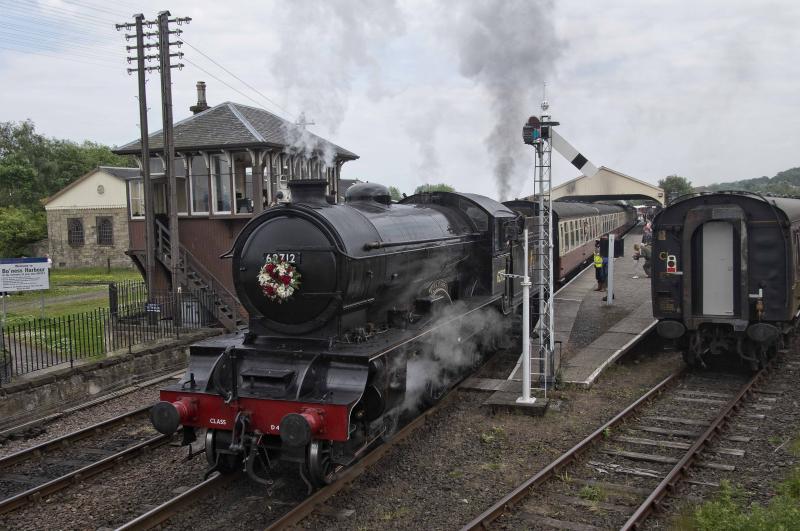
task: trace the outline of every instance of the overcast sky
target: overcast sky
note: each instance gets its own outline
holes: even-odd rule
[[[359,154],[361,159],[344,165],[343,176],[398,186],[404,193],[425,182],[446,182],[461,190],[508,197],[530,194],[533,153],[520,143],[521,126],[529,114],[539,114],[543,81],[560,133],[592,161],[652,183],[669,174],[685,175],[696,185],[768,175],[800,165],[800,1],[628,1],[446,0],[350,1],[344,0],[244,1],[103,2],[99,0],[0,0],[0,121],[33,119],[39,132],[49,136],[119,145],[138,138],[137,77],[126,75],[125,37],[111,26],[140,11],[153,18],[162,9],[194,19],[184,32],[187,68],[173,73],[175,121],[188,116],[198,79],[207,81],[209,105],[230,101],[262,107],[293,121],[304,111],[313,131]],[[148,87],[150,131],[161,128],[158,74],[151,75]],[[554,156],[554,183],[574,178],[578,173],[560,157]]]

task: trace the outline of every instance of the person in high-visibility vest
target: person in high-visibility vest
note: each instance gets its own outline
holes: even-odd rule
[[[600,252],[600,244],[599,240],[596,241],[595,249],[593,257],[593,261],[595,269],[595,274],[597,283],[597,287],[593,291],[602,291],[604,288],[605,280],[604,276],[605,270],[603,266],[603,259]]]

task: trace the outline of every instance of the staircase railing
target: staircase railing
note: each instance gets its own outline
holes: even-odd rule
[[[240,312],[237,297],[182,244],[179,244],[179,257],[178,264],[181,283],[188,286],[191,274],[197,275],[204,285],[198,287],[207,289],[213,294],[220,311],[213,314],[219,315],[220,320],[225,327],[230,330],[236,329],[244,316]],[[160,221],[156,220],[156,256],[165,266],[170,267],[171,250],[169,229]]]

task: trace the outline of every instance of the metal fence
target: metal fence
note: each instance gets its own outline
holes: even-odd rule
[[[10,381],[13,377],[68,363],[73,367],[76,360],[102,358],[109,352],[128,348],[129,353],[134,345],[172,337],[179,338],[182,332],[216,325],[219,321],[217,307],[212,294],[204,291],[173,294],[165,293],[149,297],[134,284],[110,287],[109,307],[87,312],[10,324],[0,327],[2,335],[2,349],[0,353],[0,384]]]

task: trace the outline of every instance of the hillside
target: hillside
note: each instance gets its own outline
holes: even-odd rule
[[[800,167],[796,167],[778,173],[772,177],[763,176],[761,177],[724,183],[716,183],[706,187],[709,191],[732,190],[743,190],[782,195],[800,196]]]

